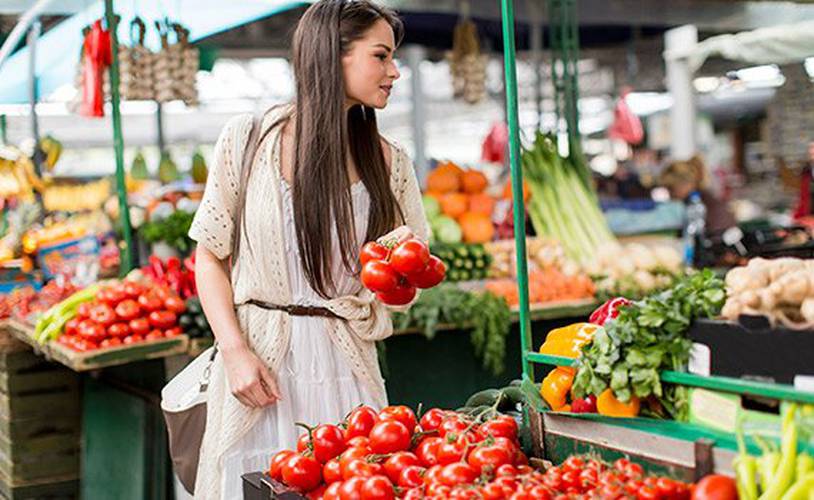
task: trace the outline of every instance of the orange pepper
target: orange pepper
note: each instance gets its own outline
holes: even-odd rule
[[[612,390],[608,388],[600,394],[597,400],[597,410],[599,414],[613,417],[630,418],[635,417],[639,414],[640,408],[640,399],[633,395],[628,403],[624,403],[617,399]]]
[[[567,397],[573,383],[576,372],[574,368],[566,367],[557,367],[546,376],[541,385],[540,394],[553,411],[562,411],[567,404]]]
[[[596,331],[602,327],[588,323],[576,323],[565,327],[552,330],[548,333],[545,341],[540,349],[540,353],[545,354],[574,358],[579,357],[582,347],[586,344],[590,343]]]

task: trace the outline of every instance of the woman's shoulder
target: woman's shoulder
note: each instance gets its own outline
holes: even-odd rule
[[[398,142],[390,138],[380,134],[380,139],[385,160],[386,163],[392,175],[397,175],[399,171],[405,163],[409,163],[409,157],[404,147]]]

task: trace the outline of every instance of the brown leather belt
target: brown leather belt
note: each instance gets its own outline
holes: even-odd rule
[[[292,305],[280,305],[252,299],[250,299],[242,304],[250,304],[268,310],[275,310],[284,312],[292,316],[314,316],[341,319],[338,315],[324,307],[316,306],[307,306],[291,304]]]

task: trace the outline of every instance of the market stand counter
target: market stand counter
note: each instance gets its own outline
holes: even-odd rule
[[[173,487],[167,450],[166,433],[160,407],[160,391],[167,379],[165,359],[187,354],[190,342],[186,335],[79,353],[55,341],[41,346],[33,340],[33,327],[11,319],[0,326],[6,337],[13,337],[17,351],[11,356],[0,351],[0,445],[0,484],[6,485],[7,469],[14,475],[10,484],[17,488],[39,486],[45,496],[61,483],[74,488],[62,496],[127,499],[167,498]],[[35,434],[38,427],[28,425],[37,417],[48,423],[65,424],[72,418],[73,427],[56,425],[61,433]],[[31,477],[39,478],[45,471],[53,476],[66,471],[71,484],[66,483],[61,476],[32,484]],[[12,382],[23,385],[19,393],[6,391],[6,386]],[[19,464],[5,452],[9,446],[21,456]],[[10,424],[5,422],[10,410],[15,415]],[[32,366],[43,367],[32,373]],[[17,426],[14,419],[25,420]]]

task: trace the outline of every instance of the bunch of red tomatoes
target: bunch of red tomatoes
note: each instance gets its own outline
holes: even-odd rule
[[[434,287],[444,280],[446,273],[446,266],[438,257],[431,255],[428,247],[422,240],[411,238],[392,247],[376,242],[369,242],[364,245],[360,253],[360,261],[362,265],[361,280],[364,286],[377,294],[379,300],[388,305],[404,305],[410,303],[416,295],[418,288],[425,289]]]
[[[177,324],[177,316],[185,311],[185,302],[167,287],[150,285],[130,280],[124,280],[106,286],[99,291],[93,301],[80,304],[74,317],[65,323],[63,333],[56,341],[79,352],[174,337],[182,334],[182,330]]]
[[[378,412],[368,407],[362,406],[355,409],[341,425],[319,425],[300,437],[296,451],[283,450],[272,457],[269,473],[272,478],[307,495],[311,499],[338,500],[374,500],[434,498],[479,498],[472,495],[485,486],[485,481],[510,476],[514,478],[532,472],[518,442],[518,425],[511,416],[499,415],[483,422],[455,412],[431,409],[418,420],[412,410],[405,406],[389,406]]]

